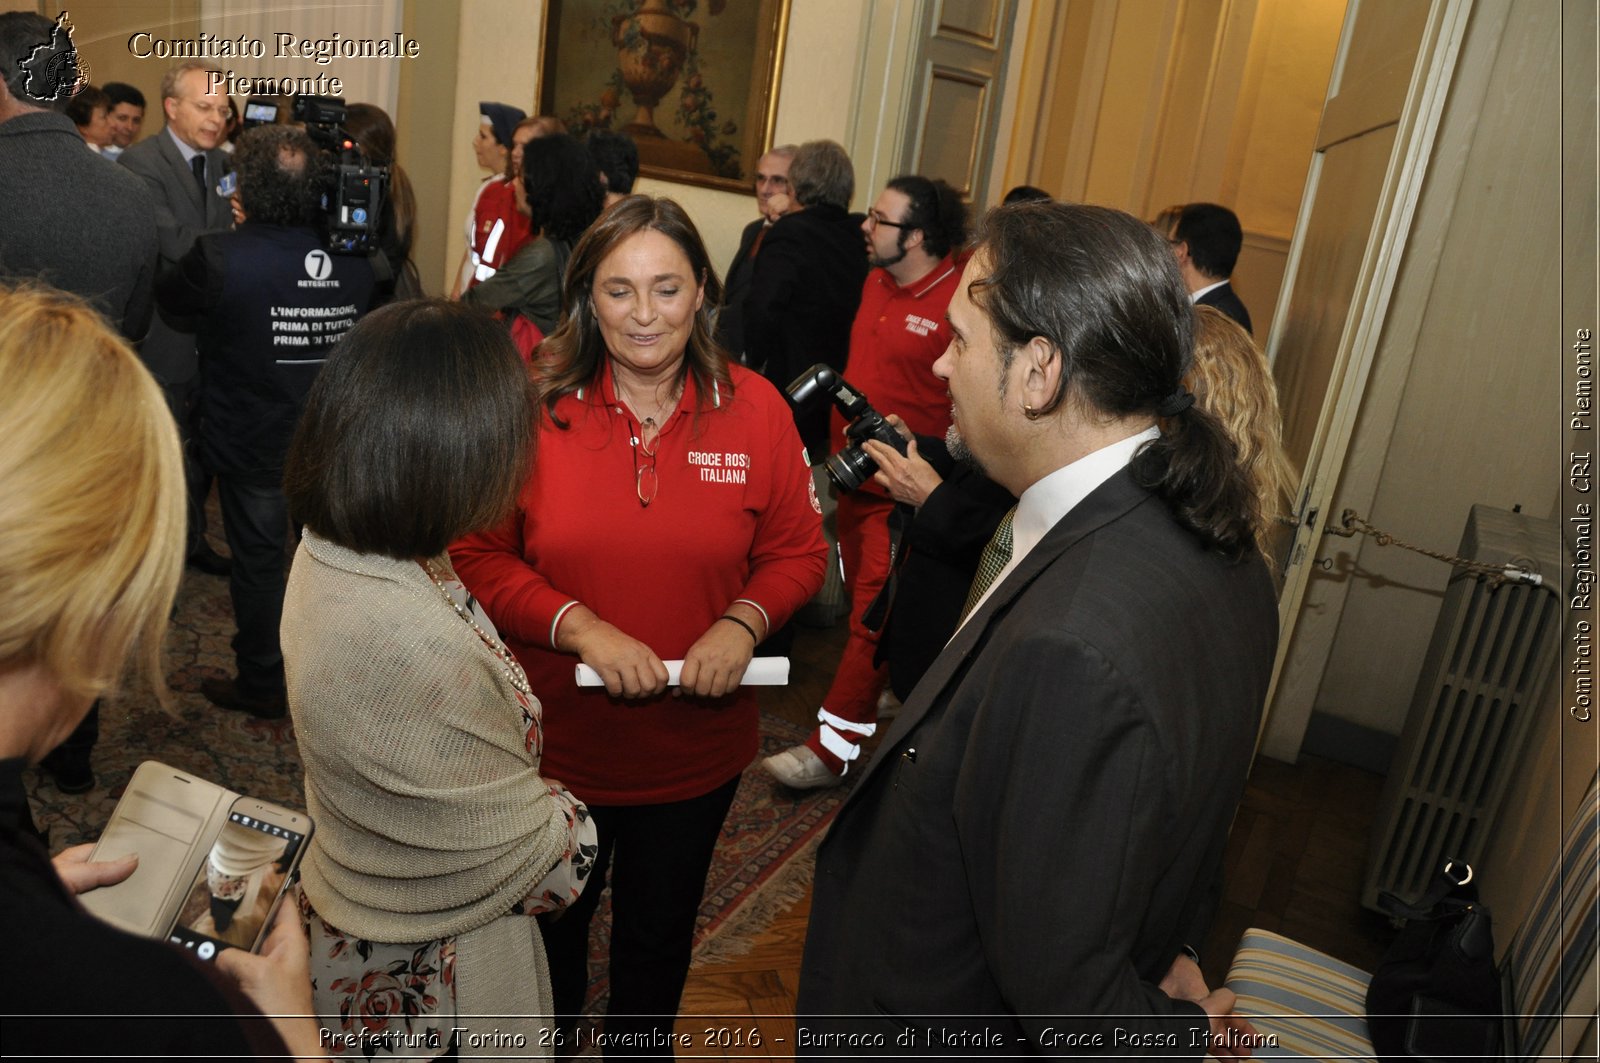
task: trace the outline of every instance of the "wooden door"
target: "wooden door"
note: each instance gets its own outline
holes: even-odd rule
[[[1280,760],[1296,759],[1322,674],[1338,610],[1319,608],[1314,591],[1308,596],[1318,544],[1328,522],[1339,517],[1328,512],[1348,448],[1471,5],[1470,0],[1355,0],[1348,10],[1267,351],[1279,385],[1288,454],[1304,472],[1294,540],[1289,549],[1280,601],[1280,641],[1261,750]]]
[[[991,172],[1004,169],[994,164],[996,134],[1003,94],[1003,77],[1010,46],[1010,36],[1017,0],[935,0],[927,6],[913,70],[914,87],[902,156],[909,172],[944,179],[970,203],[981,205],[989,203]]]

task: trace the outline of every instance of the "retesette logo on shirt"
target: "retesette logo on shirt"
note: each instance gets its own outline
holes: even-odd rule
[[[309,277],[314,280],[326,280],[332,272],[332,262],[330,254],[324,250],[318,249],[310,252],[305,256],[304,267]]]

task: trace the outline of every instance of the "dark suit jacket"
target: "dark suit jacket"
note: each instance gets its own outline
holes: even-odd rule
[[[0,276],[12,280],[36,279],[91,300],[130,341],[137,341],[147,330],[153,309],[152,287],[157,263],[157,232],[153,208],[145,203],[138,179],[88,148],[68,117],[53,112],[24,113],[0,124],[0,263]]]
[[[141,179],[156,209],[162,269],[175,265],[188,251],[201,233],[229,229],[233,223],[229,200],[218,193],[217,186],[223,175],[232,170],[231,156],[217,148],[207,152],[207,187],[204,196],[167,129],[159,132],[127,148],[117,161]],[[140,350],[141,358],[159,380],[167,384],[179,384],[190,380],[199,372],[192,324],[158,313]]]
[[[744,300],[748,292],[753,266],[751,251],[757,236],[765,226],[765,219],[759,218],[745,227],[741,235],[738,249],[724,277],[724,300],[718,315],[716,329],[718,342],[730,353],[742,362],[746,346],[743,320]]]
[[[802,1027],[836,1029],[815,1016],[853,1013],[845,1028],[885,1034],[890,1053],[909,1016],[976,1015],[937,1024],[948,1030],[997,1030],[1013,1051],[1063,1049],[1040,1041],[1045,1028],[1100,1033],[1103,1049],[1130,1053],[1153,1044],[1116,1042],[1114,1030],[1171,1038],[1169,1051],[1205,1055],[1190,1034],[1207,1026],[1198,1006],[1170,1001],[1156,986],[1198,918],[1244,784],[1273,661],[1278,619],[1270,579],[1258,556],[1231,566],[1207,551],[1124,469],[1067,514],[959,631],[915,690],[821,846],[798,1001]]]
[[[1208,292],[1196,301],[1197,305],[1211,306],[1230,317],[1239,324],[1248,332],[1253,332],[1250,315],[1241,301],[1231,287],[1231,282],[1223,285]]]
[[[782,391],[812,364],[822,362],[843,371],[849,352],[851,328],[869,269],[859,218],[837,207],[823,204],[781,217],[769,230],[756,257],[743,310],[747,360]],[[827,444],[828,408],[825,404],[796,416],[802,439],[815,457]]]
[[[896,697],[906,700],[954,632],[984,549],[1004,515],[1017,501],[1006,489],[985,476],[975,465],[951,458],[943,440],[929,436],[917,436],[918,452],[944,478],[916,511],[905,532],[900,565],[893,576],[894,596],[879,649],[888,659],[890,686]]]

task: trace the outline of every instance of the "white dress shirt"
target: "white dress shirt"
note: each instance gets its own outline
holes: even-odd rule
[[[192,170],[192,158],[205,153],[190,146],[178,137],[171,127],[167,126],[164,130],[180,153],[186,166]],[[209,180],[209,164],[207,167]]]
[[[1159,428],[1153,425],[1147,429],[1099,449],[1045,476],[1027,488],[1020,497],[1013,520],[1013,547],[1010,559],[969,613],[969,617],[977,612],[987,600],[1028,554],[1063,517],[1105,481],[1129,464],[1143,443],[1159,437]]]

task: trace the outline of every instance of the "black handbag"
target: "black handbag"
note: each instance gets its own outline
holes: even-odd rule
[[[1495,964],[1490,912],[1479,900],[1471,867],[1460,861],[1448,861],[1430,890],[1412,905],[1385,891],[1377,898],[1380,908],[1405,924],[1374,973],[1367,994],[1368,1028],[1377,1057],[1384,1063],[1401,1060],[1459,1060],[1493,1056],[1499,1049],[1501,988]]]

